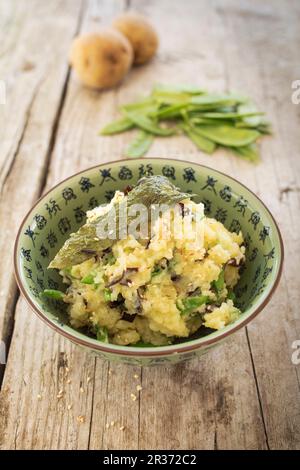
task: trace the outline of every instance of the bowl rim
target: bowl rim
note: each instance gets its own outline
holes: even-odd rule
[[[278,225],[274,217],[263,201],[251,190],[245,185],[232,176],[203,164],[181,159],[168,158],[164,157],[145,157],[143,158],[130,159],[128,158],[115,160],[98,164],[76,172],[63,179],[53,186],[39,197],[23,218],[21,222],[15,239],[13,255],[14,261],[14,271],[17,284],[21,294],[22,294],[30,307],[38,317],[55,331],[61,334],[72,342],[84,347],[105,353],[122,356],[139,357],[149,358],[154,357],[175,355],[181,353],[186,353],[212,345],[220,343],[226,338],[248,324],[252,320],[261,312],[268,303],[273,295],[279,283],[283,271],[284,253],[284,248],[283,239]],[[208,334],[207,339],[201,338],[201,342],[189,345],[185,342],[174,345],[157,347],[136,348],[136,351],[114,348],[114,345],[101,343],[91,343],[86,335],[87,340],[78,337],[61,328],[59,324],[56,324],[47,317],[42,310],[35,305],[24,286],[20,275],[18,261],[18,249],[19,241],[25,221],[43,199],[62,184],[77,176],[87,172],[109,164],[115,164],[129,162],[145,162],[149,161],[162,160],[177,163],[184,163],[188,165],[195,165],[215,172],[230,179],[244,188],[263,206],[273,223],[278,236],[280,249],[279,254],[279,265],[277,274],[269,292],[261,304],[256,307],[252,313],[243,320],[217,336],[210,339]]]

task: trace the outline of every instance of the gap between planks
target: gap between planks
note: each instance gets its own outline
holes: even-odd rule
[[[261,395],[259,387],[257,375],[255,365],[251,347],[251,343],[250,341],[249,334],[247,326],[245,328],[248,347],[249,349],[250,357],[253,373],[257,395],[259,406],[262,421],[265,438],[265,442],[266,444],[267,450],[270,450],[269,441],[268,437],[266,424],[264,414],[262,402]]]

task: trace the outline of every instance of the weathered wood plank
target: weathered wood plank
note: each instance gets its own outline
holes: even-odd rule
[[[88,447],[93,399],[93,393],[97,394],[98,388],[106,391],[107,364],[102,362],[95,380],[95,358],[82,352],[43,325],[28,308],[23,299],[19,299],[16,309],[15,326],[1,396],[2,415],[0,419],[0,447],[5,448],[35,449],[46,448],[82,449]],[[94,154],[92,148],[87,146],[85,139],[83,143],[86,153],[82,162],[80,160],[82,131],[68,120],[66,128],[59,128],[59,137],[54,151],[53,162],[47,172],[47,187],[51,186],[63,177],[77,170],[82,165],[89,166],[89,156]],[[83,89],[74,78],[73,86],[76,92],[67,94],[67,116],[76,121],[82,115],[83,121],[93,119],[93,112],[100,102],[100,95]],[[97,2],[91,1],[84,15],[83,29],[94,29],[123,8],[123,2]],[[68,50],[73,34],[64,40],[65,46],[60,59],[65,69]],[[104,412],[97,422],[103,433],[105,429]],[[43,119],[43,109],[39,109],[39,113],[34,117]],[[19,189],[25,193],[30,183],[26,179],[26,186]],[[28,177],[33,178],[31,168],[27,167]],[[62,362],[67,362],[70,371],[68,374]],[[12,174],[12,184],[16,183],[16,174]],[[38,138],[31,135],[31,140],[34,144]],[[53,83],[54,77],[49,75],[49,83]],[[55,27],[50,36],[56,36]],[[13,376],[19,367],[18,377]],[[42,106],[47,107],[47,99]],[[97,140],[96,132],[93,140]],[[70,140],[66,142],[66,134]],[[39,178],[40,185],[43,178]]]
[[[56,172],[53,179],[60,178],[70,172],[70,164],[73,170],[98,162],[112,160],[122,155],[122,150],[130,138],[130,134],[106,138],[96,136],[97,130],[115,115],[117,102],[125,102],[140,93],[144,93],[147,82],[149,90],[154,82],[153,77],[168,77],[172,68],[164,59],[165,53],[163,48],[161,60],[159,55],[150,66],[133,70],[121,88],[101,94],[92,93],[80,88],[75,80],[71,82],[60,126],[50,171]],[[124,366],[112,367],[113,374],[108,377],[108,390],[94,390],[94,403],[91,426],[90,448],[133,448],[159,445],[160,440],[168,447],[180,430],[175,427],[170,429],[167,443],[165,430],[158,424],[165,422],[160,420],[161,410],[158,404],[165,402],[166,412],[173,413],[174,402],[169,400],[166,390],[170,373],[174,377],[175,370],[167,372],[163,369],[144,371],[146,384],[142,383],[147,397],[147,378],[155,374],[159,390],[155,390],[155,406],[151,405],[153,396],[149,393],[149,399],[143,402],[143,391],[141,395],[141,404],[138,399],[132,403],[130,395],[135,391],[134,373]],[[264,434],[260,417],[253,376],[251,382],[251,362],[244,333],[238,337],[238,343],[244,354],[241,363],[248,370],[250,378],[242,382],[243,393],[235,394],[238,405],[235,411],[230,408],[227,412],[233,415],[228,425],[230,435],[236,435],[235,441],[227,442],[222,431],[222,422],[219,418],[220,445],[229,446],[265,447]],[[203,391],[199,390],[199,394],[194,398],[198,406],[186,409],[186,419],[191,421],[195,413],[202,426],[195,435],[194,441],[190,435],[190,446],[209,447],[214,446],[216,431],[215,424],[214,399],[210,400],[207,406],[214,414],[212,418],[207,419],[206,410],[201,411],[200,401]],[[158,140],[151,151],[152,155],[170,155],[169,145],[173,154],[175,148],[178,156],[185,155],[186,141],[180,138],[167,140]],[[178,9],[178,21],[173,24],[173,33],[163,47],[176,57],[179,42],[177,38],[178,22],[183,10]],[[190,81],[194,78],[191,67],[184,67],[179,56],[177,60],[181,75],[172,80]],[[238,426],[241,413],[240,407],[247,419],[243,425],[255,430],[242,435]],[[191,144],[187,158],[208,162],[209,158],[196,152]],[[156,3],[152,10],[146,10],[151,15],[163,31],[164,25],[159,21],[160,13]],[[220,357],[219,369],[213,372],[213,378],[221,377],[227,353],[223,352]],[[103,415],[103,403],[105,403],[106,425],[115,420],[115,425],[106,429],[101,427],[100,420]],[[217,89],[224,86],[221,70],[213,84]],[[220,397],[225,392],[224,403],[231,400],[228,396],[232,391],[220,386]],[[198,54],[191,49],[188,64],[193,63]],[[102,373],[102,362],[97,360],[96,377]],[[203,62],[199,61],[199,67],[205,69],[209,57]],[[186,12],[186,22],[190,22],[191,10]],[[188,376],[187,383],[196,374],[194,369]],[[222,398],[219,398],[219,413],[223,413],[222,408]],[[151,423],[157,418],[157,425],[154,432]],[[250,402],[244,400],[244,395],[254,397]],[[202,83],[207,84],[212,83],[204,76]],[[210,361],[207,360],[206,371],[211,369]],[[138,433],[139,409],[140,408],[140,430]],[[124,432],[119,430],[120,425],[126,426]],[[213,37],[211,38],[212,45],[216,45]],[[180,383],[180,376],[178,372],[178,388]],[[77,101],[81,106],[73,106]],[[182,397],[182,409],[184,405],[184,397]],[[203,36],[209,33],[204,29]],[[58,157],[64,154],[64,159]],[[154,444],[150,439],[156,439]]]
[[[41,449],[45,448],[62,449],[77,449],[86,448],[90,425],[89,418],[92,406],[92,393],[94,374],[95,359],[87,356],[57,335],[47,328],[41,327],[40,321],[29,310],[22,297],[17,304],[17,321],[11,348],[7,372],[5,376],[1,394],[0,447],[14,449]],[[106,365],[103,363],[103,373],[97,378],[97,384],[105,389]],[[15,369],[15,374],[8,371],[12,365]],[[104,384],[101,383],[101,377],[104,377]],[[28,351],[29,344],[31,352]]]
[[[66,45],[75,33],[79,19],[81,0],[62,2],[56,0],[47,4],[39,1],[25,2],[1,2],[0,31],[2,52],[0,58],[0,77],[6,82],[6,104],[0,106],[0,218],[1,222],[0,245],[2,266],[6,267],[0,271],[0,339],[7,342],[11,333],[14,307],[17,293],[13,274],[12,257],[13,244],[16,232],[23,217],[39,194],[46,169],[49,149],[67,75],[67,66],[65,58],[67,53]],[[57,12],[60,16],[60,20],[57,19]],[[52,37],[51,44],[48,37]]]
[[[169,447],[211,448],[215,446],[225,447],[265,448],[264,435],[245,332],[240,332],[233,343],[213,354],[218,358],[216,365],[209,355],[201,361],[171,369],[145,370],[142,385],[141,400],[131,401],[130,393],[134,393],[135,383],[132,369],[121,366],[112,369],[114,373],[107,376],[107,385],[98,390],[95,385],[93,393],[93,410],[86,408],[86,419],[91,421],[90,448],[115,448],[158,447],[162,444]],[[167,51],[177,59],[182,81],[193,80],[192,68],[182,65],[198,63],[199,69],[205,69],[208,63],[217,63],[215,57],[198,58],[195,38],[198,34],[197,24],[190,19],[194,3],[185,13],[186,23],[193,25],[190,39],[194,39],[195,49],[188,48],[190,56],[182,63],[181,55],[176,57],[179,45],[177,37],[178,21],[182,21],[184,8],[177,5],[179,11],[167,44],[165,44],[166,52],[162,52],[162,60],[158,59],[147,67],[138,69],[131,75],[120,90],[99,94],[82,89],[73,78],[68,91],[50,167],[48,185],[79,168],[101,161],[113,159],[119,156],[128,136],[121,136],[114,140],[97,137],[96,130],[111,118],[108,113],[115,113],[114,103],[119,100],[125,101],[144,89],[147,82],[150,89],[153,82],[153,76],[168,77],[173,66],[163,58]],[[51,437],[66,432],[61,429],[62,425],[55,411],[50,409],[47,415],[47,423],[50,432],[33,443],[26,440],[24,433],[18,432],[17,446],[22,448],[39,447],[53,448],[58,442]],[[182,436],[181,424],[177,419],[166,437],[161,416],[168,418],[174,413],[174,400],[169,400],[169,383],[178,393],[173,395],[184,415],[184,423],[194,423],[191,429],[195,430]],[[170,153],[166,142],[178,150],[177,154],[185,153],[187,143],[180,138],[167,141],[158,141],[152,152],[165,155]],[[186,384],[195,383],[192,406],[187,407],[185,395],[179,393],[183,377]],[[217,88],[223,88],[224,84],[220,68],[215,79],[205,76],[200,82],[204,84],[212,84]],[[239,367],[232,368],[232,374],[228,380],[229,367],[228,357],[236,357],[235,350],[241,351]],[[160,22],[161,15],[156,2],[149,11],[160,28],[165,27]],[[208,157],[198,154],[191,145],[187,158],[206,162]],[[16,332],[22,331],[21,312],[27,312],[19,304],[17,310]],[[216,45],[216,39],[201,22],[202,35],[210,37],[212,51]],[[87,430],[82,422],[82,434],[77,443],[80,447],[87,445]],[[103,363],[97,360],[95,377],[98,381],[105,370]],[[9,363],[4,384],[13,386],[13,373]],[[33,318],[29,320],[36,334],[45,327]],[[206,407],[201,407],[209,379],[211,384],[212,394],[207,396]],[[195,379],[195,375],[205,376],[205,386]],[[28,392],[21,387],[20,392],[24,400],[28,399]],[[18,430],[26,428],[27,420],[22,418]],[[201,7],[197,4],[198,17],[203,18]],[[57,338],[53,336],[53,352],[57,347]],[[7,428],[14,429],[14,424],[9,420]],[[111,421],[116,421],[115,425],[105,429]],[[87,401],[91,403],[91,395],[88,391]],[[119,425],[125,425],[124,431],[119,430]],[[76,366],[77,374],[81,377],[81,371]],[[241,428],[247,428],[248,432],[242,433]],[[12,352],[16,346],[13,338]],[[93,362],[93,358],[87,358],[88,363]],[[164,403],[164,409],[160,408],[159,403]],[[209,13],[214,20],[214,11]],[[224,158],[224,166],[229,165]],[[40,420],[45,419],[41,413]],[[23,343],[25,350],[29,348]],[[155,393],[151,394],[151,386]],[[251,396],[250,401],[244,399]]]
[[[299,448],[300,438],[300,406],[299,367],[292,365],[291,358],[293,341],[299,339],[300,331],[299,303],[300,299],[298,269],[300,258],[299,234],[300,230],[299,205],[299,185],[300,165],[298,151],[300,142],[299,133],[299,108],[291,102],[291,84],[300,74],[300,67],[297,59],[298,53],[295,44],[299,43],[300,30],[297,26],[300,16],[299,3],[291,1],[284,5],[280,2],[267,2],[262,6],[260,2],[245,2],[241,4],[231,1],[225,6],[219,1],[217,7],[220,17],[220,28],[226,31],[228,39],[224,45],[224,50],[228,73],[228,85],[233,88],[248,91],[268,114],[274,127],[274,136],[262,143],[263,163],[250,171],[243,170],[243,164],[235,161],[233,174],[248,185],[264,200],[279,222],[285,244],[286,258],[282,282],[272,301],[265,310],[248,328],[268,439],[271,448]],[[284,34],[288,25],[289,35]]]
[[[173,367],[150,369],[143,369],[143,390],[141,394],[140,421],[140,448],[161,449],[250,449],[265,448],[265,438],[263,432],[255,387],[251,386],[253,382],[253,373],[247,348],[242,348],[244,340],[244,331],[237,334],[228,342],[209,353],[206,357]],[[244,391],[248,392],[247,398]]]
[[[145,448],[215,448],[265,448],[266,444],[263,426],[260,415],[249,353],[245,333],[241,332],[234,337],[231,342],[197,361],[169,369],[143,370],[143,378],[140,411],[140,447]],[[218,30],[218,17],[214,9],[200,2],[187,3],[182,10],[180,3],[172,4],[173,16],[166,15],[171,6],[167,1],[157,9],[145,2],[145,12],[155,18],[162,30],[167,29],[168,33],[162,53],[162,58],[158,57],[156,74],[161,81],[198,84],[209,89],[223,90],[227,86],[224,63],[220,61],[224,37]],[[222,171],[231,173],[234,158],[221,152],[211,157],[195,151],[194,147],[183,138],[170,139],[167,144],[161,139],[156,141],[149,153],[154,155],[173,156],[215,166]],[[168,18],[165,24],[159,21],[160,17]],[[185,31],[184,38],[178,34],[178,30]],[[176,69],[176,74],[171,72]]]
[[[204,156],[183,138],[157,139],[149,154],[156,156],[174,156],[204,163],[236,176],[261,195],[279,220],[288,220],[288,224],[282,224],[289,259],[285,269],[285,279],[269,307],[248,328],[251,356],[245,329],[239,332],[226,343],[199,360],[173,367],[143,369],[107,364],[84,353],[52,332],[35,317],[22,300],[17,303],[15,328],[1,394],[0,445],[4,448],[86,448],[99,449],[150,448],[154,449],[203,448],[299,448],[299,391],[297,387],[297,371],[290,361],[291,341],[299,336],[297,261],[293,262],[299,254],[299,218],[295,211],[299,203],[297,190],[279,192],[285,188],[297,188],[299,164],[297,158],[297,109],[287,101],[290,84],[285,85],[291,75],[296,78],[299,69],[279,67],[275,84],[271,83],[278,60],[278,47],[290,65],[296,63],[299,6],[292,0],[286,9],[277,2],[230,1],[225,7],[223,2],[156,2],[135,1],[130,3],[153,20],[159,31],[162,42],[159,54],[150,65],[133,70],[120,88],[102,93],[91,92],[82,88],[72,75],[68,88],[48,172],[47,187],[74,172],[93,164],[120,158],[124,147],[131,138],[129,133],[111,138],[97,137],[97,130],[117,114],[117,105],[144,93],[156,82],[193,82],[212,89],[238,88],[256,98],[260,106],[268,111],[276,127],[276,138],[266,139],[263,145],[263,163],[256,168],[221,151],[212,157]],[[89,3],[82,30],[94,29],[110,20],[111,16],[125,7],[125,2],[103,0]],[[279,39],[273,43],[273,27],[279,34],[289,24],[289,35],[282,44]],[[143,388],[139,394],[135,389],[139,383]],[[295,120],[285,118],[291,112]],[[131,392],[139,397],[132,401]],[[271,52],[266,60],[266,50]]]

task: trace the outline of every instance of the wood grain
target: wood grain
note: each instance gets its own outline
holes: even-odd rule
[[[213,90],[236,89],[253,96],[262,109],[266,110],[274,126],[275,137],[264,139],[262,146],[263,162],[256,168],[222,151],[211,157],[204,155],[182,137],[156,139],[148,155],[174,157],[207,164],[235,176],[262,197],[280,223],[286,247],[286,260],[283,279],[277,293],[263,313],[246,328],[237,333],[224,344],[198,360],[172,367],[142,368],[108,364],[85,353],[50,330],[35,317],[22,299],[17,299],[11,271],[0,274],[2,331],[9,337],[14,312],[15,323],[1,391],[0,410],[0,447],[4,449],[235,449],[300,448],[300,421],[299,368],[291,363],[292,341],[299,338],[299,284],[297,270],[299,263],[299,107],[290,103],[291,82],[300,76],[298,56],[300,8],[297,2],[290,0],[288,8],[279,1],[192,1],[187,2],[131,1],[130,6],[147,15],[157,27],[161,40],[159,54],[149,65],[133,69],[119,88],[100,93],[84,89],[72,74],[68,77],[66,59],[69,44],[78,24],[81,31],[93,30],[109,22],[114,15],[127,9],[129,1],[85,1],[82,11],[80,2],[52,2],[36,15],[37,5],[32,0],[25,16],[20,6],[13,12],[5,10],[3,17],[3,36],[7,22],[13,23],[4,45],[8,52],[0,60],[0,70],[13,70],[20,59],[20,50],[31,58],[30,40],[28,49],[21,49],[21,38],[32,35],[32,44],[42,40],[46,26],[56,53],[50,59],[37,52],[34,61],[39,67],[25,73],[32,74],[31,87],[33,94],[22,101],[16,122],[8,109],[5,135],[19,145],[5,147],[0,154],[3,159],[0,175],[3,185],[0,213],[8,232],[0,231],[1,250],[9,267],[10,241],[7,248],[7,233],[14,233],[21,217],[41,190],[50,187],[64,177],[91,165],[120,158],[133,134],[127,133],[112,137],[98,137],[97,130],[117,115],[117,106],[146,92],[158,81],[178,83],[191,82]],[[46,25],[35,19],[47,13]],[[18,84],[15,101],[22,94]],[[58,23],[55,16],[58,10],[62,12]],[[13,218],[10,207],[18,207]],[[39,151],[38,162],[33,156]]]
[[[299,368],[291,363],[292,342],[300,337],[300,319],[297,312],[300,299],[297,269],[300,259],[299,235],[300,231],[299,206],[299,186],[300,164],[296,149],[299,148],[299,112],[296,105],[291,103],[291,83],[300,73],[299,63],[295,59],[295,47],[290,42],[293,36],[298,43],[300,33],[290,15],[294,14],[298,19],[300,13],[299,4],[292,2],[288,12],[281,2],[266,3],[263,9],[258,1],[239,6],[234,1],[224,9],[219,1],[220,26],[226,29],[228,37],[225,46],[225,55],[228,72],[228,85],[252,94],[257,103],[262,103],[272,122],[275,135],[262,143],[264,162],[253,170],[250,175],[240,171],[241,166],[235,161],[234,174],[258,194],[266,203],[277,219],[285,242],[286,259],[281,287],[261,316],[248,327],[250,344],[253,356],[268,438],[268,443],[271,448],[298,448],[300,432]],[[249,59],[244,68],[237,69],[236,64],[241,61],[241,54]],[[285,36],[283,27],[287,21],[290,25],[289,35]],[[239,48],[235,47],[235,37],[240,37]]]
[[[6,104],[0,107],[0,217],[1,223],[0,240],[1,260],[6,269],[1,269],[0,276],[0,339],[9,344],[12,327],[13,315],[17,294],[13,273],[12,258],[13,242],[19,225],[26,212],[40,193],[43,184],[53,137],[59,115],[60,105],[63,96],[68,70],[66,59],[68,43],[76,32],[80,15],[81,2],[68,0],[64,2],[54,0],[47,7],[44,2],[32,1],[29,8],[26,2],[1,2],[0,29],[2,50],[0,58],[0,77],[6,82]],[[55,17],[59,11],[60,21]],[[47,18],[42,23],[41,18]],[[50,44],[49,37],[53,38]]]

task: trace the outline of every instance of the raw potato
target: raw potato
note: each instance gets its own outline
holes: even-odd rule
[[[122,80],[128,71],[132,64],[133,58],[133,50],[127,38],[117,31],[113,29],[106,29],[96,33],[89,33],[77,37],[73,42],[70,53],[70,62],[83,84],[89,87],[99,89],[113,87]]]
[[[120,16],[114,20],[113,27],[115,28],[125,35],[132,45],[134,54],[134,64],[143,64],[151,59],[156,52],[159,43],[157,33],[149,22],[142,16],[135,13],[128,13]]]

